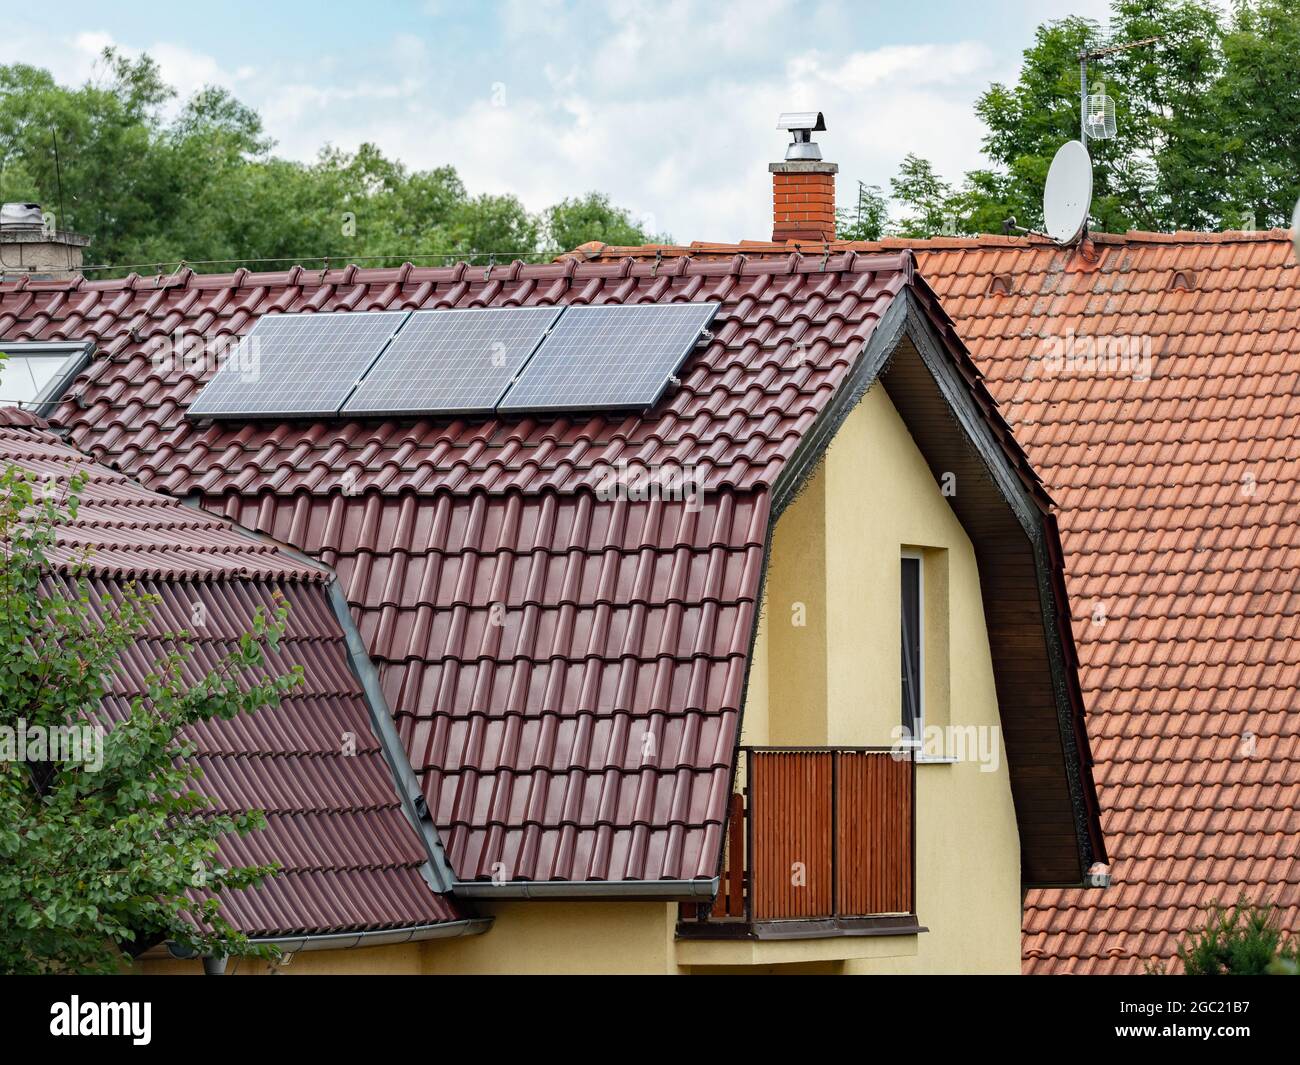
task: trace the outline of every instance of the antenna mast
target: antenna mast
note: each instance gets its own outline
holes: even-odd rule
[[[1086,148],[1088,141],[1087,128],[1088,94],[1087,67],[1089,60],[1101,58],[1113,54],[1153,44],[1162,41],[1162,37],[1156,36],[1125,44],[1111,46],[1090,51],[1086,50],[1079,52],[1080,68],[1080,140]]]

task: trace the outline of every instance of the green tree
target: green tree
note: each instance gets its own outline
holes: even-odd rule
[[[888,201],[878,185],[869,186],[859,182],[858,202],[853,209],[843,208],[836,211],[836,239],[860,241],[878,241],[886,234],[888,223]]]
[[[1279,926],[1278,913],[1272,904],[1254,905],[1243,895],[1230,910],[1214,904],[1209,905],[1204,926],[1185,936],[1177,951],[1185,975],[1262,975],[1268,973],[1294,973],[1300,957],[1300,949],[1294,939],[1286,940]],[[1163,974],[1167,971],[1163,963],[1148,968],[1152,974]]]
[[[1220,135],[1218,156],[1201,159],[1212,173],[1220,175],[1227,215],[1234,215],[1239,225],[1251,215],[1257,227],[1288,226],[1300,188],[1300,89],[1296,76],[1296,57],[1300,52],[1300,11],[1292,0],[1264,0],[1236,5],[1232,27],[1223,39],[1224,69],[1203,104],[1207,114],[1215,117]]]
[[[259,115],[221,88],[206,88],[187,100],[173,117],[166,107],[176,96],[147,57],[131,61],[108,49],[102,56],[103,76],[76,89],[60,86],[47,71],[23,65],[0,67],[0,200],[35,201],[57,214],[59,226],[88,234],[95,264],[140,265],[147,269],[184,260],[203,270],[268,260],[395,265],[405,260],[486,262],[549,257],[593,238],[615,243],[642,243],[655,238],[600,193],[565,200],[536,216],[510,195],[471,195],[451,165],[414,171],[367,143],[350,152],[326,145],[310,163],[276,157]]]
[[[96,603],[83,555],[57,570],[51,564],[58,528],[77,517],[81,476],[59,489],[37,483],[34,474],[11,466],[0,474],[0,744],[0,885],[0,973],[113,972],[121,968],[123,957],[167,938],[201,953],[269,955],[268,949],[253,947],[220,916],[219,893],[256,885],[276,866],[221,868],[217,858],[218,840],[229,832],[247,833],[265,824],[261,812],[218,814],[194,786],[199,772],[190,758],[194,748],[181,734],[188,725],[270,707],[300,679],[300,670],[273,676],[266,667],[265,651],[275,647],[285,624],[285,607],[270,617],[260,613],[233,651],[195,684],[183,679],[193,675],[190,636],[181,632],[167,638],[176,649],[158,661],[145,698],[137,698],[111,723],[104,703],[118,661],[149,625],[155,600],[126,585],[112,603]],[[49,742],[55,731],[73,728],[79,746],[56,757]],[[43,735],[47,750],[28,746]]]
[[[943,233],[952,233],[957,231],[956,202],[952,188],[938,175],[929,161],[909,153],[900,166],[898,175],[889,180],[894,202],[908,211],[897,227],[898,236],[914,238],[923,238]]]
[[[548,251],[554,254],[573,249],[590,241],[599,241],[609,245],[624,246],[651,243],[671,243],[671,236],[651,232],[635,220],[630,211],[612,205],[608,196],[598,192],[590,192],[584,196],[565,199],[544,211],[542,225]]]
[[[976,112],[987,128],[982,147],[991,165],[965,174],[957,186],[948,186],[926,161],[909,155],[893,182],[895,204],[907,213],[898,230],[905,236],[926,236],[952,227],[963,233],[996,232],[1010,216],[1025,228],[1042,228],[1041,196],[1052,157],[1063,143],[1080,135],[1079,53],[1156,38],[1156,42],[1103,55],[1088,62],[1089,93],[1109,95],[1116,104],[1117,136],[1088,142],[1094,170],[1092,228],[1099,231],[1200,229],[1287,226],[1300,189],[1300,84],[1294,76],[1294,57],[1300,49],[1300,7],[1290,0],[1238,0],[1227,17],[1211,0],[1112,0],[1108,36],[1090,19],[1068,18],[1039,25],[1014,84],[994,83],[977,101]]]

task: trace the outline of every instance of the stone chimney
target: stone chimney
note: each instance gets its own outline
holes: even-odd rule
[[[83,263],[83,249],[91,242],[87,236],[56,229],[53,215],[44,214],[38,204],[7,203],[0,206],[0,279],[26,275],[36,279],[69,279],[79,276]]]
[[[777,128],[791,131],[792,139],[783,162],[769,164],[769,169],[773,176],[773,212],[774,224],[772,238],[773,242],[804,241],[822,243],[835,238],[835,175],[838,170],[837,164],[822,161],[820,148],[811,138],[812,133],[826,130],[826,126],[821,112],[782,113]]]

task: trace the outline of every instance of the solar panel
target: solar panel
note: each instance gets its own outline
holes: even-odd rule
[[[510,383],[559,316],[561,308],[552,307],[415,311],[342,409],[344,413],[373,414],[434,413],[478,414],[491,412]]]
[[[688,356],[720,306],[716,303],[569,306],[497,408],[503,412],[591,409],[649,408],[658,400],[669,379]]]
[[[266,314],[243,339],[189,408],[190,416],[224,417],[295,416],[336,415],[347,397],[411,312],[401,311]]]

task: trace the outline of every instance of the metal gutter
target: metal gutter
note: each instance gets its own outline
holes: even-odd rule
[[[510,899],[571,900],[615,898],[627,901],[690,901],[717,896],[719,876],[710,879],[634,881],[564,881],[495,883],[486,881],[456,881],[451,890],[456,897]]]
[[[248,944],[258,946],[275,946],[285,953],[297,953],[302,951],[343,949],[380,946],[481,934],[491,926],[492,918],[470,918],[457,921],[407,926],[390,929],[280,937],[249,938]],[[167,943],[168,951],[174,958],[190,960],[199,956],[195,953],[179,949],[173,943]],[[208,961],[214,961],[212,968],[216,968],[215,959],[204,955],[205,971],[209,969]]]

